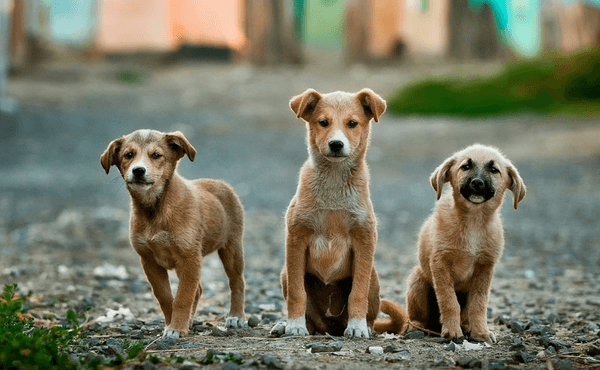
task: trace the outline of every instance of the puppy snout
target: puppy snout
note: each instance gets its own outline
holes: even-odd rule
[[[339,153],[344,148],[344,144],[342,141],[338,140],[333,140],[329,142],[329,147],[332,153]]]
[[[143,177],[145,175],[146,171],[147,170],[143,167],[139,166],[138,167],[134,167],[132,170],[134,177],[139,178]]]
[[[471,181],[470,185],[473,190],[478,191],[482,190],[485,186],[485,182],[481,179],[480,178],[476,178],[472,180]]]

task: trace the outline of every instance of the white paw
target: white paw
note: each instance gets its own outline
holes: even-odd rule
[[[285,332],[286,327],[286,323],[284,322],[277,322],[273,327],[270,332],[271,335],[280,336],[282,336]]]
[[[232,328],[236,329],[245,327],[243,320],[238,317],[234,316],[233,316],[226,318],[226,328]]]
[[[347,327],[343,335],[348,338],[370,338],[370,330],[367,325],[366,319],[349,319]]]
[[[163,338],[170,337],[177,339],[180,337],[180,332],[176,330],[172,329],[168,328],[170,327],[165,327],[163,334]]]
[[[306,327],[306,321],[304,316],[297,319],[289,319],[288,317],[287,323],[285,329],[285,335],[290,336],[308,336],[309,333]]]

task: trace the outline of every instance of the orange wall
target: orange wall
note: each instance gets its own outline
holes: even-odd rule
[[[406,44],[408,53],[412,55],[423,55],[438,56],[446,54],[449,41],[448,26],[449,0],[428,0],[429,7],[426,11],[422,12],[421,0],[406,0],[404,22],[402,37]]]
[[[99,0],[99,26],[97,44],[100,51],[107,52],[166,51],[175,49],[182,43],[211,46],[225,46],[240,50],[245,41],[242,29],[243,0],[125,0]]]
[[[396,42],[400,37],[402,25],[404,8],[404,0],[371,0],[371,16],[370,51],[373,56],[380,57],[390,56]]]

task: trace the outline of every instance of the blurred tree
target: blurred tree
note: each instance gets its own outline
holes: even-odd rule
[[[294,20],[291,12],[287,12],[285,7],[286,3],[280,0],[246,0],[246,25],[247,45],[246,54],[249,61],[254,64],[259,65],[270,65],[284,63],[302,63],[302,54],[299,43],[294,36]]]
[[[488,3],[486,3],[473,7],[469,0],[450,0],[449,19],[449,47],[448,52],[449,56],[460,60],[471,59],[493,59],[499,57],[502,52],[495,20],[493,12]]]

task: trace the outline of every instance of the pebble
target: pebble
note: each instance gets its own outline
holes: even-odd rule
[[[382,347],[380,346],[370,346],[369,348],[368,346],[367,353],[368,353],[376,355],[383,355],[384,351]]]
[[[228,335],[227,333],[223,331],[216,327],[214,327],[211,332],[211,336],[220,337],[224,337]]]
[[[425,333],[423,331],[417,330],[415,331],[413,331],[407,334],[406,337],[408,339],[421,339],[425,337]]]
[[[157,365],[156,365],[149,361],[144,361],[143,363],[137,364],[132,368],[135,370],[153,370],[157,368]]]
[[[456,365],[457,365],[464,368],[481,368],[482,364],[481,360],[476,359],[472,358],[464,357],[457,360],[456,361]]]
[[[510,324],[511,332],[519,334],[524,333],[524,327],[523,323],[515,320],[514,320],[510,322]]]
[[[159,349],[164,350],[168,349],[174,345],[176,344],[177,340],[174,336],[167,336],[157,341],[157,345]]]
[[[395,353],[400,351],[400,348],[395,344],[391,344],[389,345],[388,345],[384,348],[384,352],[387,353]]]
[[[276,321],[280,318],[280,315],[275,313],[263,313],[261,317],[264,324],[267,324]]]
[[[201,366],[199,364],[191,362],[192,361],[186,360],[182,363],[182,364],[179,370],[196,370],[201,369]]]
[[[268,354],[264,354],[261,359],[267,368],[272,369],[283,369],[283,367],[281,363],[272,355]]]
[[[143,339],[144,337],[143,331],[141,330],[132,330],[130,334],[131,338],[136,339]]]
[[[260,321],[259,318],[255,315],[252,315],[248,320],[248,326],[252,328],[257,327]]]
[[[454,342],[450,342],[446,347],[446,350],[453,351],[453,352],[456,351],[456,344]]]
[[[336,342],[331,342],[326,344],[320,343],[311,343],[307,345],[306,344],[306,348],[310,348],[312,354],[313,353],[331,352],[335,352],[340,351],[344,344],[342,341],[334,341]]]
[[[121,344],[119,341],[112,337],[111,337],[106,340],[106,345],[110,351],[114,354],[121,354],[123,353],[123,349]]]
[[[516,360],[523,363],[527,363],[532,361],[537,358],[535,355],[531,355],[523,351],[519,351],[515,356],[515,360]]]
[[[187,349],[194,349],[199,348],[199,346],[191,342],[187,341],[180,343],[180,348]]]

